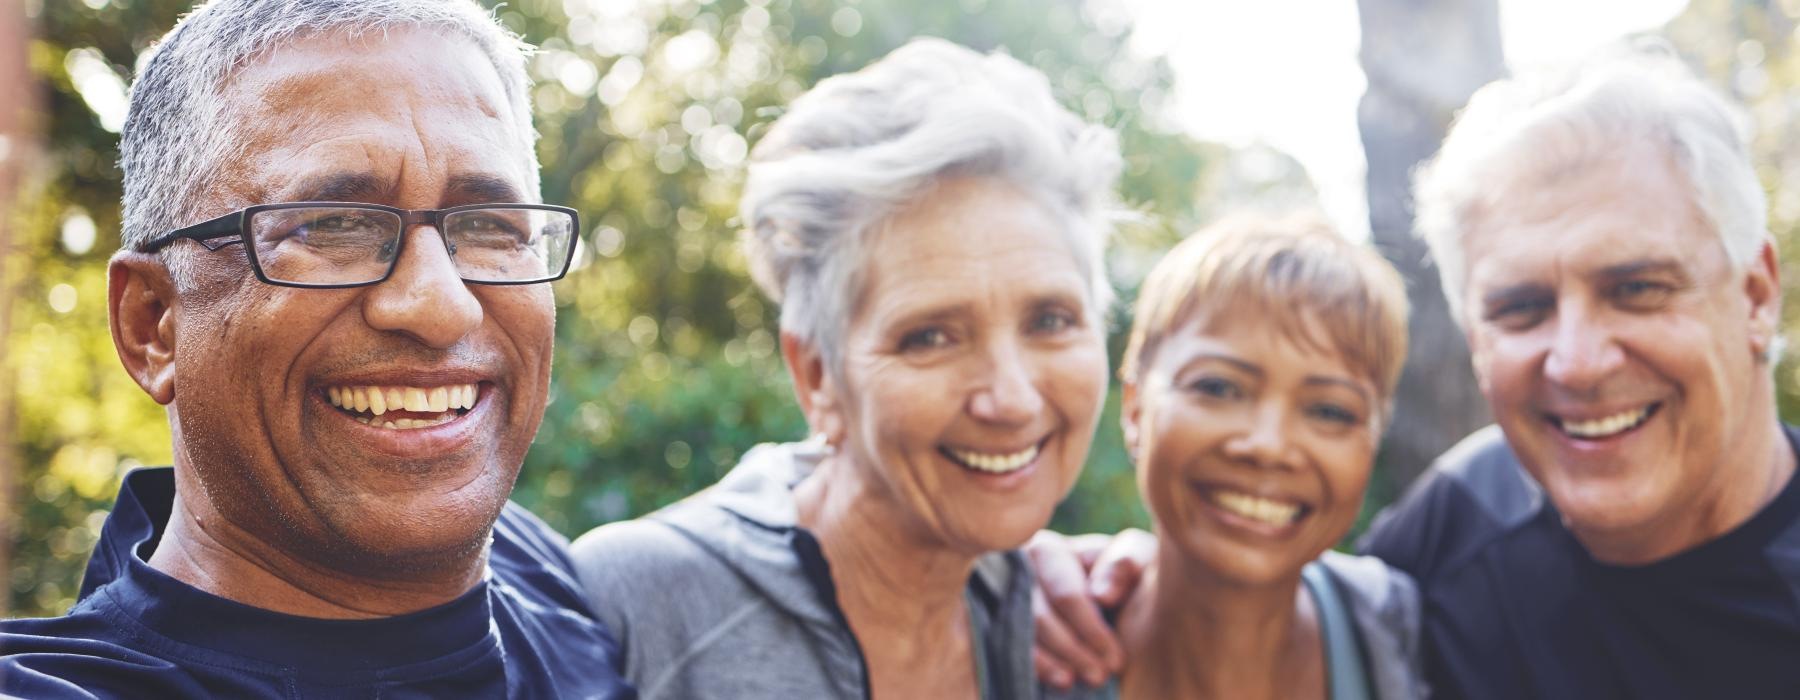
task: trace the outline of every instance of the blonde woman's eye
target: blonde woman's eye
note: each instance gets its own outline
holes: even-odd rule
[[[1236,383],[1222,377],[1202,377],[1191,382],[1187,385],[1189,391],[1207,398],[1222,399],[1234,399],[1242,396],[1242,390]]]
[[[1338,405],[1325,403],[1315,405],[1308,410],[1315,417],[1329,422],[1347,425],[1354,425],[1360,423],[1360,417],[1353,411]]]

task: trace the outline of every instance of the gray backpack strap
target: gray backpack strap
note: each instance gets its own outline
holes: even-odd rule
[[[1356,624],[1334,582],[1323,566],[1313,561],[1302,568],[1302,580],[1315,603],[1326,653],[1327,680],[1330,700],[1372,700],[1373,696],[1363,651],[1355,628]]]

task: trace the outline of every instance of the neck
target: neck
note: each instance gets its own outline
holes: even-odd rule
[[[221,517],[202,496],[191,501],[182,495],[204,493],[199,484],[184,478],[188,470],[177,467],[176,501],[163,536],[148,562],[151,567],[182,582],[222,598],[261,609],[297,616],[327,619],[372,619],[414,612],[450,602],[478,584],[486,565],[486,548],[475,552],[469,561],[402,581],[366,579],[316,564],[272,545]]]
[[[885,493],[875,490],[861,475],[865,472],[838,455],[825,460],[796,490],[800,523],[817,537],[830,566],[840,605],[867,659],[874,695],[908,697],[965,695],[974,690],[973,653],[963,595],[977,555],[958,551],[914,534],[905,525],[911,517]]]
[[[1795,455],[1773,410],[1773,397],[1763,396],[1758,416],[1737,433],[1722,437],[1732,447],[1710,471],[1713,476],[1697,502],[1683,508],[1677,515],[1616,530],[1585,529],[1572,522],[1569,529],[1596,560],[1618,566],[1640,566],[1660,561],[1704,545],[1738,528],[1768,505],[1788,483],[1796,469]]]
[[[1259,699],[1323,697],[1325,686],[1322,639],[1311,599],[1302,590],[1298,574],[1273,584],[1243,584],[1224,580],[1189,561],[1164,538],[1162,547],[1135,595],[1120,614],[1119,629],[1129,663],[1119,683],[1122,698],[1198,697]]]

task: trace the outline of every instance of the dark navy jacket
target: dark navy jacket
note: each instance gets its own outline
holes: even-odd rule
[[[466,697],[495,698],[635,698],[615,670],[620,653],[612,635],[591,613],[572,572],[564,538],[511,502],[495,524],[486,580],[453,602],[412,614],[375,620],[325,620],[285,615],[232,602],[172,579],[146,564],[167,523],[174,496],[173,470],[159,467],[129,473],[88,566],[79,601],[64,617],[0,622],[0,691],[28,698],[95,697],[363,698]]]
[[[1800,480],[1791,480],[1768,506],[1730,533],[1663,561],[1636,567],[1611,566],[1595,561],[1563,525],[1559,514],[1519,463],[1496,427],[1473,434],[1438,460],[1403,499],[1377,519],[1362,548],[1415,577],[1423,596],[1425,659],[1428,681],[1438,697],[1518,700],[1532,698],[1607,700],[1614,698],[1800,698]],[[1796,430],[1787,428],[1790,445],[1796,442]]]

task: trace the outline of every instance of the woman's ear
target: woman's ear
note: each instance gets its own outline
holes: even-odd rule
[[[147,394],[161,405],[173,402],[175,386],[175,315],[176,291],[166,266],[153,254],[123,251],[113,256],[108,269],[109,324],[116,350],[127,371]]]
[[[1122,383],[1120,421],[1126,450],[1134,462],[1138,460],[1139,422],[1141,415],[1137,383],[1133,380],[1128,380]]]
[[[828,446],[837,447],[842,443],[845,430],[845,421],[842,415],[838,383],[824,365],[822,356],[810,343],[784,330],[780,335],[782,352],[792,381],[797,400],[813,434],[822,437]]]

